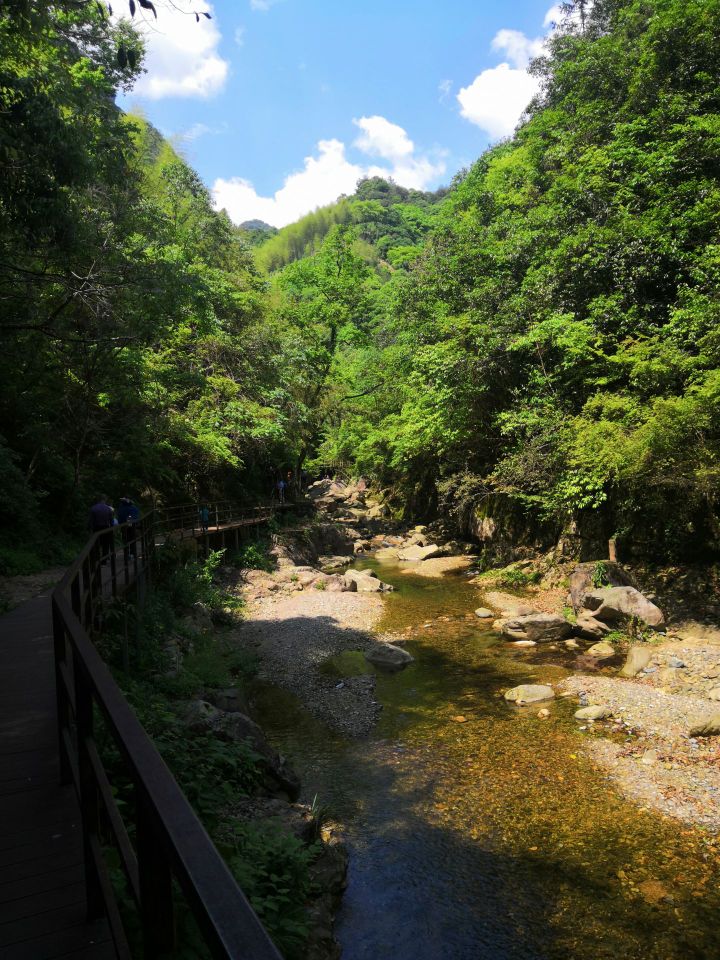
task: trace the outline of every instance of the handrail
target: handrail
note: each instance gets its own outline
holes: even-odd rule
[[[81,809],[88,915],[92,919],[107,915],[119,959],[129,960],[131,954],[102,850],[103,841],[108,837],[117,849],[127,882],[140,914],[144,955],[149,960],[171,951],[175,944],[175,910],[172,884],[177,881],[213,957],[223,960],[281,960],[278,952],[146,731],[123,695],[91,639],[102,630],[105,608],[113,599],[133,588],[139,603],[152,578],[156,548],[169,536],[225,544],[228,534],[238,538],[241,528],[266,522],[278,506],[241,510],[228,502],[208,504],[215,525],[201,526],[197,504],[150,511],[136,525],[126,524],[93,535],[52,593],[52,603],[61,777],[64,783],[74,783]],[[93,736],[98,710],[121,756],[135,793],[134,844],[116,801]],[[122,551],[115,551],[115,531],[122,533]]]

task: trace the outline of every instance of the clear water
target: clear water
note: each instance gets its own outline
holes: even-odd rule
[[[345,960],[488,960],[583,957],[664,960],[720,957],[716,926],[718,916],[717,853],[713,838],[625,802],[579,752],[582,736],[572,718],[574,702],[553,701],[551,720],[539,720],[536,707],[519,710],[505,703],[501,692],[517,683],[556,681],[573,670],[573,656],[565,651],[509,647],[469,613],[481,603],[482,594],[461,575],[434,580],[401,573],[397,567],[364,560],[397,588],[388,598],[380,631],[407,632],[407,646],[416,661],[401,673],[377,673],[377,698],[384,706],[379,724],[367,738],[353,741],[333,733],[307,713],[291,695],[270,686],[258,689],[255,703],[260,720],[277,747],[289,756],[303,779],[305,799],[320,798],[345,825],[351,856],[348,886],[336,927]],[[358,652],[345,653],[326,666],[338,676],[375,672]],[[652,894],[659,884],[666,897],[658,902]]]

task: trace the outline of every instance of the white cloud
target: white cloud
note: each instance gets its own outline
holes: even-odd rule
[[[510,29],[502,29],[494,37],[491,45],[493,50],[504,52],[515,68],[525,70],[530,60],[541,53],[544,41],[543,37],[531,39],[519,31]]]
[[[234,38],[235,44],[239,47],[244,46],[246,29],[244,26],[237,26],[234,33]]]
[[[449,79],[445,79],[440,82],[438,86],[439,98],[439,102],[444,102],[450,94],[452,87],[452,81]]]
[[[272,8],[280,0],[250,0],[250,8],[255,11],[266,12]]]
[[[398,125],[392,123],[383,117],[378,115],[352,120],[363,132],[354,142],[354,146],[366,154],[392,160],[413,155],[414,145],[403,128]]]
[[[278,227],[288,224],[318,207],[334,202],[340,195],[353,193],[359,179],[369,176],[392,177],[396,182],[409,188],[423,189],[446,170],[441,152],[433,159],[427,156],[416,156],[414,145],[403,128],[391,123],[382,117],[374,116],[353,121],[364,133],[352,144],[368,156],[378,156],[388,162],[387,166],[352,162],[347,156],[345,143],[336,139],[322,140],[317,144],[317,154],[305,158],[303,169],[289,175],[281,188],[271,196],[260,196],[249,180],[239,177],[215,180],[213,194],[217,209],[225,208],[235,223],[257,218]]]
[[[461,115],[487,132],[494,138],[501,138],[512,133],[533,96],[539,91],[539,81],[527,72],[528,62],[542,52],[546,36],[531,38],[519,31],[510,29],[501,29],[493,38],[491,46],[494,51],[504,53],[507,59],[496,67],[484,70],[466,87],[461,88],[457,95]],[[547,10],[542,26],[550,32],[564,18],[560,5],[556,5]]]
[[[494,138],[500,138],[511,134],[528,104],[539,88],[538,81],[524,70],[511,68],[508,63],[502,63],[498,67],[486,70],[479,74],[469,86],[461,89],[457,95],[461,110],[461,115],[487,132]]]
[[[204,136],[209,135],[218,135],[227,132],[228,127],[226,123],[219,126],[212,127],[199,121],[186,130],[179,134],[179,139],[183,142],[191,142]]]
[[[148,71],[136,83],[135,92],[150,99],[173,97],[207,98],[217,93],[224,87],[230,65],[217,53],[221,35],[214,18],[210,20],[202,16],[196,22],[192,0],[175,0],[174,4],[164,6],[157,20],[136,18],[136,24],[145,37],[147,49],[145,66]],[[211,4],[203,4],[204,8],[213,15]]]

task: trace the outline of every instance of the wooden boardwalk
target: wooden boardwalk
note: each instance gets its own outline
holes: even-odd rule
[[[53,960],[60,957],[77,960],[108,960],[117,956],[106,921],[85,922],[85,891],[79,809],[72,786],[59,786],[54,667],[50,595],[50,589],[0,618],[0,960]]]
[[[117,954],[107,921],[86,922],[86,894],[80,811],[73,785],[60,786],[54,652],[52,630],[51,587],[0,618],[0,960],[116,960]],[[197,527],[184,529],[181,522],[174,535],[224,546],[227,533],[234,532],[237,544],[241,528],[260,526],[280,507],[209,527],[206,538]],[[110,566],[101,568],[101,594],[109,600],[113,592]],[[120,590],[123,584],[123,549],[114,556]],[[156,546],[166,537],[154,536]]]

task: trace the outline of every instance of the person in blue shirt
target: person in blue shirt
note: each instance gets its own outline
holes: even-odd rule
[[[208,507],[205,505],[201,505],[198,512],[200,521],[200,525],[203,533],[207,533],[209,525],[209,517],[210,515]]]
[[[122,537],[124,546],[129,547],[131,554],[135,554],[137,535],[136,525],[139,521],[140,515],[139,509],[130,496],[121,498],[118,508],[117,515],[117,520],[120,525],[124,525],[122,529]]]

